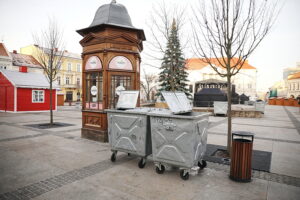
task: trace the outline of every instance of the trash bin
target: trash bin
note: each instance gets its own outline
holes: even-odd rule
[[[111,161],[115,163],[117,151],[119,151],[135,155],[141,157],[138,166],[142,169],[145,165],[147,156],[151,154],[152,152],[149,118],[147,115],[151,108],[136,108],[137,98],[138,100],[139,91],[121,91],[116,108],[118,109],[106,109],[108,120],[108,130],[109,142],[111,146],[111,151],[113,152],[111,156]]]
[[[214,115],[220,114],[227,115],[228,106],[228,102],[218,101],[214,101]]]
[[[259,111],[264,114],[265,110],[265,102],[261,101],[262,102],[255,102],[255,110],[258,111]]]
[[[187,180],[190,174],[194,175],[198,173],[199,169],[206,167],[206,162],[202,159],[206,150],[208,119],[209,113],[196,112],[192,112],[192,106],[189,102],[185,94],[181,92],[161,92],[168,105],[172,113],[158,111],[154,111],[148,114],[150,118],[153,160],[156,167],[156,172],[160,174],[164,173],[166,166],[172,166],[179,167],[180,171],[180,176],[183,180]]]
[[[242,131],[238,131],[240,132],[233,132],[232,135],[232,153],[231,157],[230,174],[230,178],[233,180],[240,182],[250,182],[251,180],[252,168],[252,154],[254,135],[253,133]]]

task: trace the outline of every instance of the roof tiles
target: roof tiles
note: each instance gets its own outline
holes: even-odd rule
[[[203,68],[209,65],[205,60],[204,58],[191,58],[186,60],[186,66],[187,70],[198,70]],[[256,68],[249,64],[247,60],[242,67],[241,69],[256,69]],[[220,68],[224,68],[217,62],[219,61],[215,58],[211,58],[211,62],[216,66]],[[233,64],[237,63],[238,59],[239,58],[233,58],[232,60],[232,64]]]
[[[0,56],[9,57],[8,51],[6,49],[5,45],[2,43],[0,43]]]

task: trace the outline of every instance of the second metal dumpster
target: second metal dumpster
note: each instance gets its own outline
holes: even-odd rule
[[[153,112],[149,113],[150,117],[153,160],[156,166],[156,173],[162,174],[165,170],[165,165],[175,166],[180,168],[180,175],[182,179],[187,180],[190,173],[194,174],[206,166],[206,162],[202,159],[206,150],[208,119],[209,113],[193,112],[190,104],[184,93],[176,92],[177,93],[169,92],[162,92],[164,98],[173,113]]]

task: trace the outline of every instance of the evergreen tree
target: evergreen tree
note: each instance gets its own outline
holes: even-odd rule
[[[171,26],[170,35],[168,36],[168,40],[166,49],[161,67],[160,66],[161,71],[159,75],[159,84],[160,88],[157,94],[157,96],[161,96],[161,91],[180,91],[185,92],[186,96],[190,96],[190,95],[188,91],[186,81],[187,83],[187,78],[188,74],[185,70],[185,59],[183,56],[180,44],[180,41],[178,37],[178,28],[177,28],[175,20],[173,18],[172,28]]]

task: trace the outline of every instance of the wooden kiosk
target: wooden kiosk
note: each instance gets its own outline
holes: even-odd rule
[[[82,126],[81,137],[104,142],[108,142],[107,125],[107,115],[104,109],[111,108],[115,108],[118,96],[118,90],[140,90],[140,53],[143,49],[142,43],[145,39],[144,30],[133,27],[131,20],[126,8],[122,5],[113,0],[110,4],[106,4],[99,7],[92,23],[89,27],[82,29],[76,31],[84,37],[80,42],[83,48],[82,56],[83,62],[82,67],[83,79]]]

